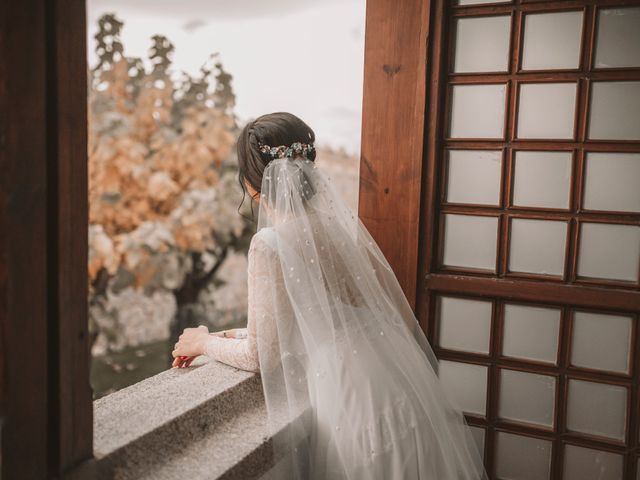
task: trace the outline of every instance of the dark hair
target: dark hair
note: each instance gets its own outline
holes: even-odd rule
[[[307,124],[298,117],[288,112],[275,112],[263,115],[247,123],[242,130],[237,140],[236,147],[239,169],[238,179],[243,192],[243,199],[239,208],[241,207],[246,195],[246,188],[244,183],[245,179],[257,193],[261,193],[262,176],[267,164],[272,160],[260,152],[259,145],[264,144],[274,147],[281,145],[288,146],[296,142],[309,144],[315,142],[315,133]],[[311,161],[315,161],[315,150],[311,150],[307,157]]]

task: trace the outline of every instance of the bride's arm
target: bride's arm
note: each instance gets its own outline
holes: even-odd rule
[[[205,327],[185,330],[173,353],[176,358],[174,366],[188,367],[195,356],[204,354],[216,360],[243,370],[257,372],[268,371],[277,366],[280,358],[276,317],[276,310],[282,313],[287,311],[278,302],[283,302],[283,280],[280,267],[274,252],[259,235],[254,235],[248,253],[248,308],[247,329],[235,329],[209,333]],[[260,359],[258,352],[258,342],[261,346]]]
[[[238,328],[214,332],[209,332],[206,326],[201,325],[197,328],[186,328],[176,344],[173,352],[174,360],[171,367],[185,368],[191,365],[192,361],[199,356],[205,354],[204,350],[207,340],[211,335],[226,338],[236,338],[238,339],[247,338],[247,328]]]
[[[247,338],[247,328],[235,328],[233,329],[225,330],[214,332],[210,332],[210,335],[221,337],[230,338]]]
[[[239,369],[256,372],[260,372],[260,363],[258,353],[258,329],[263,341],[278,342],[271,334],[271,330],[275,329],[273,314],[274,310],[271,306],[273,286],[277,279],[275,278],[273,250],[257,235],[252,239],[248,254],[248,305],[247,328],[227,331],[227,338],[223,332],[216,332],[205,344],[204,353],[210,357]]]
[[[249,319],[246,338],[227,337],[214,335],[206,341],[203,351],[204,354],[218,361],[243,370],[255,372],[259,372],[259,363],[255,346],[255,328],[253,333],[249,334]]]

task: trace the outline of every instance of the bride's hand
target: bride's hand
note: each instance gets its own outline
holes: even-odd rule
[[[198,357],[194,356],[190,357],[186,356],[179,356],[174,359],[174,360],[172,364],[172,367],[176,368],[184,368],[189,367],[193,360],[194,360]]]
[[[177,343],[176,343],[172,354],[174,358],[184,356],[191,357],[195,357],[203,354],[205,344],[209,337],[208,328],[202,325],[196,328],[186,328],[180,336]]]

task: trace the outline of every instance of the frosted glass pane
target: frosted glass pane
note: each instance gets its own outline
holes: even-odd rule
[[[485,438],[485,429],[480,427],[473,426],[469,426],[470,429],[481,457],[483,457]]]
[[[560,317],[561,312],[559,309],[528,306],[512,304],[504,304],[504,321],[502,354],[506,356],[556,363],[557,357]]]
[[[570,445],[565,445],[564,464],[564,480],[622,480],[623,476],[623,457],[618,454]]]
[[[472,150],[450,150],[448,158],[447,187],[447,201],[454,203],[466,203],[475,204],[498,205],[500,201],[500,193],[502,162],[502,153],[498,151]]]
[[[621,81],[617,82],[593,82],[591,89],[591,100],[589,120],[589,131],[588,138],[593,139],[640,140],[640,81]]]
[[[451,138],[503,138],[505,107],[506,84],[492,84],[490,85],[455,85],[452,92],[451,125]]]
[[[571,178],[572,160],[570,152],[526,151],[517,151],[515,155],[515,166],[514,183],[513,204],[519,206],[547,207],[552,208],[569,208],[569,202],[570,186]]]
[[[640,6],[630,8],[611,8],[599,10],[597,39],[595,57],[595,67],[600,68],[625,67],[640,67]]]
[[[439,360],[439,376],[446,393],[456,405],[456,407],[464,412],[477,414],[485,416],[486,410],[487,367],[478,365],[443,360]]]
[[[576,311],[574,315],[573,324],[571,354],[571,364],[588,368],[627,373],[629,369],[629,360],[632,324],[632,317],[625,316]]]
[[[619,440],[624,440],[626,417],[627,389],[623,387],[571,379],[569,385],[567,412],[567,428],[572,431],[593,435],[613,438]]]
[[[500,418],[552,427],[554,415],[555,377],[511,370],[503,369],[500,371],[501,377],[498,414]]]
[[[562,275],[564,271],[565,248],[567,224],[565,222],[514,218],[511,223],[509,266],[509,270],[513,272],[526,272],[557,275]]]
[[[510,15],[504,16],[491,16],[460,18],[456,20],[456,34],[454,72],[489,72],[506,71],[508,67],[508,62],[510,31]]]
[[[496,248],[498,221],[497,217],[487,217],[464,215],[446,214],[445,218],[444,251],[443,264],[447,266],[453,266],[477,268],[495,271],[496,257]]]
[[[517,137],[522,138],[567,139],[573,138],[576,88],[576,83],[539,83],[537,84],[521,84],[519,96]]]
[[[640,212],[640,153],[602,153],[588,152],[586,159],[586,174],[584,198],[584,208],[594,210],[603,210],[627,212]]]
[[[485,301],[447,297],[439,297],[439,345],[445,348],[481,353],[489,353],[492,302]]]
[[[502,432],[497,432],[496,474],[498,478],[507,480],[548,480],[550,475],[552,445],[550,441]]]
[[[570,69],[579,67],[580,48],[582,29],[582,11],[572,11],[570,12],[561,12],[537,14],[529,14],[525,15],[524,48],[522,62],[522,69],[527,70],[554,69]]]
[[[509,0],[494,0],[496,1],[488,0],[458,0],[454,2],[454,3],[458,5],[473,5],[477,4],[498,3],[508,3],[511,1]]]
[[[640,227],[629,225],[620,225],[589,223],[584,223],[581,227],[580,244],[578,262],[578,276],[605,279],[615,279],[634,282],[638,280],[638,266],[640,262]]]

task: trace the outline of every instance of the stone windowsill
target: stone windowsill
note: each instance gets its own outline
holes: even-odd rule
[[[71,473],[70,479],[92,478],[101,479],[152,479],[157,480],[183,478],[196,479],[255,479],[263,475],[274,465],[270,441],[266,433],[266,413],[260,375],[236,369],[201,356],[188,369],[170,369],[94,402],[94,459]]]

